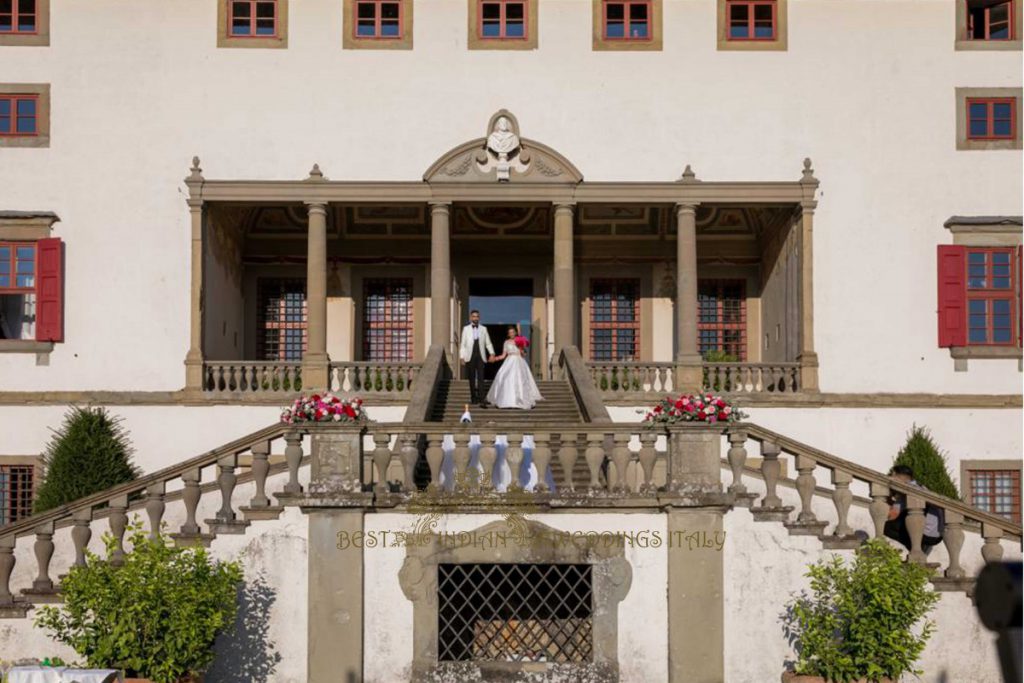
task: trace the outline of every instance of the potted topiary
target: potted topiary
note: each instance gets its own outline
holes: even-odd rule
[[[62,583],[63,605],[41,607],[34,624],[49,631],[52,637],[76,650],[89,667],[123,669],[129,680],[150,680],[156,683],[181,683],[198,680],[213,659],[213,645],[218,634],[234,623],[237,595],[242,573],[238,563],[212,560],[204,548],[176,548],[160,534],[151,539],[143,531],[137,519],[127,528],[131,547],[120,566],[89,552],[86,565],[72,567]],[[117,543],[108,533],[104,537],[109,557]]]
[[[884,539],[872,539],[862,546],[852,563],[846,563],[841,556],[822,560],[809,567],[810,595],[804,592],[788,604],[784,627],[795,647],[798,657],[794,669],[783,674],[782,683],[892,683],[906,673],[921,674],[914,666],[934,630],[934,622],[925,619],[940,597],[929,586],[930,568],[901,560],[901,554]]]

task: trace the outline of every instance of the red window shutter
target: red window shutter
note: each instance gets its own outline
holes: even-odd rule
[[[1018,266],[1016,276],[1018,308],[1018,346],[1024,346],[1024,258],[1021,257],[1024,252],[1024,246],[1018,246],[1017,252],[1018,258]]]
[[[938,245],[938,347],[966,346],[967,338],[966,265],[966,247],[959,245]]]
[[[63,262],[62,243],[59,238],[50,238],[37,241],[37,264],[36,341],[63,342]]]

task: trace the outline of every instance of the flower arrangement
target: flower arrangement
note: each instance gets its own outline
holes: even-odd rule
[[[525,337],[521,335],[517,335],[513,340],[515,345],[523,352],[530,346],[530,341]]]
[[[366,420],[366,416],[362,406],[363,402],[359,397],[350,400],[342,399],[328,392],[323,394],[314,394],[310,396],[303,396],[295,400],[292,406],[283,410],[281,417],[282,422],[292,424],[307,422],[361,422]]]
[[[643,422],[647,423],[670,424],[681,422],[702,422],[712,424],[719,422],[736,422],[748,417],[745,413],[735,408],[727,401],[721,397],[709,394],[683,395],[676,398],[668,396],[646,412]]]

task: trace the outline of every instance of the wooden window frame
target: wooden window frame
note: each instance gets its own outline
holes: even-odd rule
[[[955,29],[954,46],[956,50],[971,51],[994,51],[1021,50],[1024,43],[1022,39],[1022,19],[1019,4],[1021,0],[1010,0],[1010,14],[1009,39],[980,39],[972,38],[970,34],[970,14],[968,10],[968,0],[955,0]]]
[[[721,51],[786,51],[788,47],[788,0],[717,0],[717,49]],[[733,38],[730,34],[730,10],[733,5],[764,5],[773,4],[773,36],[769,38]],[[747,20],[753,25],[753,10]]]
[[[19,14],[18,8],[21,0],[12,0],[12,31],[0,31],[0,46],[48,46],[50,41],[50,0],[36,0],[34,29],[30,31],[18,31],[16,18]]]
[[[287,47],[288,33],[288,18],[289,0],[218,0],[217,46],[221,48],[259,48],[282,49]],[[250,21],[254,27],[256,19],[255,10],[258,2],[274,2],[275,11],[274,32],[273,36],[252,34],[244,35],[236,35],[232,33],[232,11],[236,2],[249,2],[252,6],[252,13]]]
[[[360,352],[362,360],[383,363],[396,363],[411,362],[415,357],[415,342],[416,330],[415,307],[415,282],[412,277],[394,276],[368,277],[363,279],[362,290],[362,340]],[[374,324],[369,320],[370,308],[367,304],[367,299],[373,286],[384,283],[389,290],[398,283],[407,288],[408,294],[408,314],[401,324],[395,324],[396,320],[390,319],[379,325]],[[399,329],[407,331],[407,352],[405,357],[392,357],[393,349],[388,345],[387,350],[388,358],[370,358],[371,338],[370,331],[374,329],[394,330]]]
[[[1008,472],[1015,476],[1017,487],[1013,494],[1013,510],[1010,517],[1014,522],[1019,524],[1021,520],[1020,490],[1022,465],[1020,460],[1008,460],[962,460],[960,464],[960,478],[962,493],[967,504],[978,507],[974,499],[973,476],[980,472]],[[992,511],[991,514],[999,514]]]
[[[1024,88],[993,88],[959,87],[955,89],[956,107],[956,149],[961,150],[1022,150],[1022,140],[1020,123],[1022,119],[1022,100],[1024,100]],[[980,101],[1007,101],[1011,103],[1011,136],[1007,137],[972,137],[969,133],[969,103]]]
[[[478,7],[477,20],[477,36],[482,40],[521,41],[528,40],[531,28],[529,20],[529,0],[477,0]],[[523,12],[523,36],[507,36],[507,7],[514,4],[522,6]],[[498,21],[499,31],[499,36],[485,36],[483,31],[484,19],[484,5],[498,5],[499,11],[499,17]]]
[[[256,355],[260,361],[275,362],[300,362],[308,350],[308,295],[304,294],[301,321],[283,321],[274,322],[266,320],[263,291],[263,287],[268,283],[299,282],[302,278],[276,277],[258,277],[256,284],[256,327],[257,331],[256,340]],[[287,330],[302,330],[302,350],[298,359],[288,357],[287,350]],[[269,351],[266,347],[266,334],[273,329],[278,331],[278,351],[274,358],[269,357]],[[283,299],[279,305],[285,306]]]
[[[343,49],[392,49],[407,50],[412,49],[414,29],[413,20],[413,0],[343,0],[343,18],[342,45]],[[378,26],[380,19],[379,5],[383,2],[396,2],[399,6],[399,23],[400,31],[398,37],[382,36],[357,36],[358,24],[358,5],[368,1],[379,6],[376,14]]]
[[[972,141],[997,140],[1013,140],[1017,134],[1016,101],[1013,97],[993,98],[986,98],[977,97],[966,99],[967,115],[965,135],[967,140]],[[1010,132],[1005,135],[998,135],[994,133],[995,118],[994,113],[996,104],[1004,104],[1010,106]],[[973,120],[970,115],[971,106],[981,104],[986,107],[986,135],[974,135],[971,131],[971,124]]]
[[[0,529],[6,524],[14,523],[32,514],[32,507],[40,477],[40,456],[0,456],[0,472],[9,472],[16,468],[21,471],[28,470],[29,476],[29,495],[28,500],[14,501],[8,491],[8,498],[5,502],[5,509],[0,510]],[[12,509],[14,502],[22,502],[19,510]]]
[[[764,42],[777,40],[778,30],[778,6],[775,0],[726,0],[727,21],[730,29],[732,28],[731,9],[742,5],[748,9],[747,28],[749,33],[748,37],[733,37],[730,30],[727,31],[727,41],[759,41]],[[769,6],[771,10],[771,26],[772,34],[768,37],[756,37],[756,29],[755,10],[757,6]]]
[[[632,277],[616,277],[614,278],[591,278],[589,284],[588,356],[591,362],[606,363],[640,361],[643,355],[642,346],[642,300],[643,296],[641,279]],[[633,302],[634,312],[633,320],[629,322],[616,321],[617,305],[613,297],[618,287],[626,284],[634,288],[635,297]],[[595,316],[597,308],[595,304],[595,288],[601,285],[611,285],[613,294],[611,321],[596,321]],[[617,353],[618,341],[616,331],[629,328],[634,332],[633,355],[627,358],[619,358]],[[611,358],[597,358],[595,338],[595,333],[600,330],[611,330]]]
[[[592,8],[593,20],[593,30],[592,49],[596,51],[614,50],[661,51],[663,41],[662,22],[663,4],[662,0],[593,0]],[[629,37],[629,9],[631,5],[646,5],[648,14],[647,19],[648,31],[645,37]],[[624,37],[609,37],[607,33],[607,6],[613,2],[624,6]]]
[[[967,317],[966,329],[968,336],[968,346],[983,347],[1016,347],[1020,345],[1017,296],[1019,296],[1020,273],[1018,273],[1016,248],[976,247],[967,247],[966,252],[965,264],[968,270],[965,276],[966,299],[967,305],[965,313]],[[991,309],[992,301],[1009,301],[1010,309],[1010,339],[1005,342],[988,341],[984,342],[971,341],[970,334],[972,329],[970,325],[970,304],[974,301],[986,301],[986,337],[990,340],[994,337],[993,316]],[[1010,286],[1006,289],[996,289],[991,286],[993,263],[992,256],[997,253],[1007,254],[1009,260]],[[986,254],[984,266],[987,285],[983,287],[971,287],[970,282],[970,256],[979,253]]]
[[[11,123],[11,133],[0,133],[0,148],[7,147],[28,147],[41,148],[50,146],[50,84],[0,84],[0,98],[7,99],[12,99],[13,106],[17,100],[30,99],[36,102],[35,113],[36,124],[34,133],[16,133],[16,110],[12,105]]]
[[[404,4],[399,0],[355,0],[356,21],[352,22],[351,29],[354,38],[358,40],[380,40],[384,41],[401,40],[404,34],[403,22],[404,16]],[[382,9],[385,4],[398,5],[398,34],[394,36],[384,36],[381,32],[383,17]],[[364,5],[374,6],[374,26],[375,32],[373,36],[359,35],[359,21],[358,16],[359,8]]]
[[[718,333],[719,342],[719,348],[725,351],[724,334],[731,331],[740,331],[740,340],[738,344],[738,362],[746,362],[748,357],[748,320],[746,280],[742,279],[718,278],[700,278],[698,282],[698,298],[703,287],[714,285],[718,291],[717,306],[718,322],[708,323],[701,321],[702,312],[698,301],[698,319],[697,323],[698,349],[700,348],[702,332],[713,331]],[[740,288],[739,305],[740,318],[738,322],[722,322],[724,315],[724,297],[720,295],[725,286],[736,286]]]
[[[0,102],[5,100],[10,102],[10,107],[9,122],[10,130],[6,132],[0,128],[0,137],[14,138],[25,137],[37,137],[39,133],[39,112],[40,106],[38,94],[13,94],[0,95]],[[17,122],[19,117],[17,111],[18,102],[31,101],[34,105],[34,112],[32,117],[34,125],[31,133],[21,132],[17,131]]]
[[[1013,0],[1005,0],[1003,1],[984,7],[984,31],[985,35],[982,39],[973,37],[972,24],[972,17],[968,11],[965,39],[969,40],[976,40],[991,41],[995,40],[1002,41],[1012,40],[1015,38],[1014,25],[1015,4]],[[1007,5],[1007,38],[991,38],[991,11],[994,7]],[[963,2],[967,3],[971,0],[962,0]]]

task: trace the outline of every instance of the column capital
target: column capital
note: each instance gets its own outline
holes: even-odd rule
[[[695,213],[697,208],[700,203],[691,201],[684,202],[677,202],[675,206],[677,213]]]
[[[327,202],[318,200],[312,200],[304,202],[307,207],[308,214],[315,214],[326,215],[327,211]]]
[[[818,204],[817,200],[811,199],[805,199],[800,202],[801,212],[804,214],[813,214]]]
[[[442,201],[438,200],[428,202],[432,214],[441,212],[448,213],[450,212],[452,203],[451,201]]]
[[[575,211],[576,203],[574,202],[563,201],[553,202],[553,204],[556,214],[560,212],[567,212],[571,213]]]

